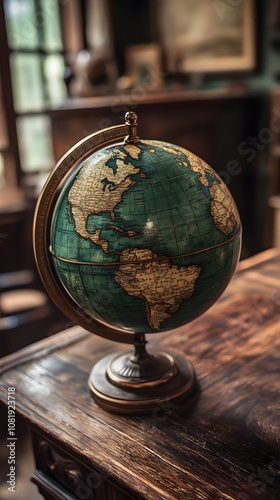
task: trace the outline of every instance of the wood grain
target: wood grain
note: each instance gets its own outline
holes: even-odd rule
[[[103,356],[122,348],[119,344],[99,338],[76,327],[45,340],[1,362],[0,397],[5,404],[7,397],[7,386],[16,386],[17,410],[26,418],[33,429],[51,443],[79,461],[86,468],[92,470],[136,499],[168,500],[203,499],[231,499],[237,500],[260,499],[280,499],[280,399],[279,395],[280,319],[280,253],[269,251],[249,260],[239,271],[218,303],[202,316],[183,328],[167,333],[149,336],[150,343],[163,349],[185,353],[195,365],[198,380],[196,392],[183,406],[165,405],[155,410],[152,415],[137,417],[116,416],[105,412],[94,403],[87,388],[88,375],[94,363]]]

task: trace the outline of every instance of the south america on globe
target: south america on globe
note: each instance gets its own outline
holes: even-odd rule
[[[165,142],[145,140],[133,144],[123,142],[106,146],[82,160],[62,189],[54,208],[51,225],[50,248],[55,269],[61,283],[78,307],[90,317],[119,330],[140,333],[155,333],[180,327],[199,316],[216,302],[227,286],[239,260],[241,241],[241,223],[235,203],[228,189],[216,172],[197,156],[183,148]]]

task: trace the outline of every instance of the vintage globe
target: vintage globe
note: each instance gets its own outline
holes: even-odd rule
[[[236,206],[228,189],[216,172],[201,159],[186,149],[170,143],[151,140],[143,140],[132,142],[120,142],[106,146],[83,159],[64,185],[53,209],[50,232],[50,250],[57,277],[78,308],[94,319],[124,332],[153,333],[174,329],[191,321],[212,306],[228,285],[239,259],[241,240],[241,224]]]
[[[173,144],[152,140],[140,140],[137,131],[137,115],[129,111],[124,124],[97,131],[76,144],[62,157],[47,180],[37,203],[34,220],[34,250],[38,269],[45,287],[56,304],[74,323],[102,337],[134,345],[134,352],[120,350],[108,353],[102,349],[102,359],[97,355],[88,380],[89,390],[96,403],[106,410],[126,414],[137,414],[160,408],[163,403],[182,402],[196,387],[195,367],[183,352],[165,352],[154,346],[146,350],[146,333],[169,331],[185,325],[208,309],[221,295],[231,279],[239,258],[241,242],[241,224],[236,206],[226,186],[213,169],[191,152]]]

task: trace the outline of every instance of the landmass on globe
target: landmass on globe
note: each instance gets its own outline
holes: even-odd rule
[[[98,297],[98,287],[105,290],[108,280],[114,279],[107,296],[119,293],[117,286],[129,297],[139,299],[144,303],[146,319],[151,331],[162,329],[163,323],[180,314],[181,306],[197,295],[197,282],[210,272],[213,281],[216,273],[217,284],[214,280],[210,288],[209,300],[215,302],[221,280],[217,267],[210,261],[218,256],[222,262],[228,251],[229,263],[223,263],[229,280],[239,247],[237,240],[241,231],[241,224],[236,206],[227,188],[215,172],[202,160],[188,151],[173,145],[156,141],[142,141],[137,144],[120,144],[105,148],[97,156],[86,159],[68,188],[62,192],[60,205],[64,207],[63,217],[58,211],[54,217],[52,247],[56,267],[64,284],[78,303],[82,300],[82,306],[92,310],[111,324],[131,328],[130,320],[118,319],[122,312],[107,313]],[[77,237],[71,239],[75,244],[70,250],[64,241],[68,236],[66,226],[71,233],[72,227]],[[96,281],[93,287],[95,294],[90,289],[88,273]],[[127,308],[127,317],[133,318],[134,306],[132,302],[131,316]],[[101,277],[98,267],[103,269],[105,278]],[[74,273],[75,288],[69,273]],[[189,186],[184,183],[188,172]],[[82,288],[86,282],[85,294],[83,298]],[[208,251],[208,263],[204,258]]]
[[[156,254],[149,249],[141,249],[127,248],[120,254],[120,263],[114,275],[115,280],[128,294],[142,299],[145,301],[147,317],[150,326],[155,329],[159,329],[161,322],[174,314],[179,308],[182,302],[193,295],[196,280],[200,274],[201,268],[195,265],[184,267],[171,264],[170,260],[158,261]]]

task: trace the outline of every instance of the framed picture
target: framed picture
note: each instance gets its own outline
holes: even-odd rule
[[[154,90],[160,87],[162,82],[161,73],[161,49],[160,44],[152,43],[150,44],[146,44],[132,45],[127,47],[125,52],[126,70],[126,75],[130,78],[131,84],[134,87],[139,85],[143,87],[147,90]]]
[[[157,0],[156,5],[157,28],[163,49],[166,62],[166,70],[170,72],[199,73],[234,71],[249,71],[255,68],[255,0],[242,0],[231,2],[224,0],[175,0]]]

